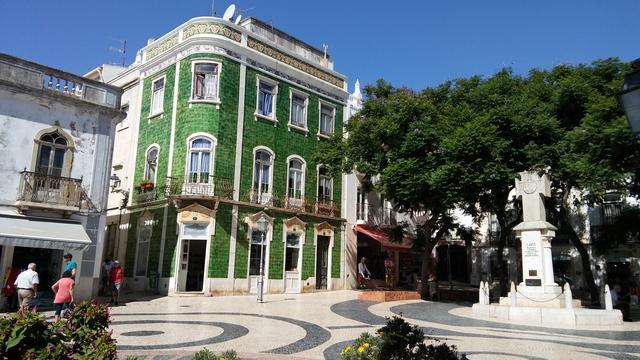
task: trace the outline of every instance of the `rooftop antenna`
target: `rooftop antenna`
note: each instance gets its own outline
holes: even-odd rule
[[[254,7],[248,7],[250,8],[240,9],[242,10],[237,10],[238,15],[239,14],[235,21],[235,24],[239,24],[241,19],[245,13],[246,12],[247,12],[254,9]]]
[[[235,4],[232,4],[228,6],[224,13],[223,18],[224,20],[231,21],[231,19],[235,13]]]
[[[324,58],[326,61],[327,57],[327,50],[329,46],[327,43],[323,43],[322,46],[324,50]]]
[[[211,0],[211,14],[214,18],[215,16],[215,0]]]
[[[116,47],[110,46],[108,51],[112,51],[117,52],[121,54],[121,66],[123,67],[125,66],[126,52],[126,46],[127,42],[128,41],[124,40],[115,39],[115,41],[118,41],[121,45],[121,47]]]

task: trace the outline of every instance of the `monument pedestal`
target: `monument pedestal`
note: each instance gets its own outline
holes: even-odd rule
[[[580,301],[572,299],[570,287],[566,286],[566,295],[554,281],[551,241],[555,235],[557,228],[546,221],[546,214],[543,197],[551,195],[550,182],[546,174],[540,174],[536,172],[522,172],[516,182],[517,195],[522,197],[523,221],[514,228],[517,237],[521,238],[523,282],[517,288],[513,283],[508,297],[500,299],[500,304],[489,304],[488,286],[479,290],[480,303],[473,304],[473,313],[482,316],[523,323],[566,328],[574,328],[578,326],[601,326],[622,325],[622,313],[618,310],[580,309]]]

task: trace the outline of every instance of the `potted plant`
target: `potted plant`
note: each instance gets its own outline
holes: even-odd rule
[[[154,184],[152,181],[148,180],[142,180],[139,185],[143,192],[144,191],[149,191],[153,190],[154,186]]]

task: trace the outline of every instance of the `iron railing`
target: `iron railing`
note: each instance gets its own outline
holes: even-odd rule
[[[18,201],[37,203],[80,208],[83,195],[82,184],[82,179],[78,179],[63,177],[59,177],[27,171],[20,172],[20,184],[19,188]]]
[[[152,190],[142,190],[139,192],[134,192],[133,197],[133,199],[134,203],[139,204],[154,201],[159,199],[159,194],[162,192],[155,188]]]
[[[193,195],[208,197],[218,197],[226,199],[232,199],[234,190],[232,179],[210,175],[206,182],[193,182],[183,177],[167,177],[166,196]]]
[[[282,197],[275,193],[261,193],[251,190],[245,195],[244,200],[250,203],[286,209],[304,213],[322,215],[336,217],[340,215],[340,209],[336,202],[327,199],[306,197],[299,198],[287,196]]]

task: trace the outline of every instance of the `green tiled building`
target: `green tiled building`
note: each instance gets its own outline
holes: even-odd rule
[[[114,179],[107,231],[106,256],[119,259],[124,265],[128,288],[136,290],[159,289],[161,293],[199,292],[206,293],[256,293],[262,258],[264,268],[264,288],[267,293],[298,292],[345,288],[344,220],[341,215],[342,175],[329,173],[326,168],[311,159],[315,147],[336,131],[341,131],[348,97],[345,77],[335,71],[327,54],[255,18],[248,18],[236,24],[219,18],[203,17],[192,19],[141,49],[135,63],[114,78],[103,80],[124,87],[123,103],[130,116],[117,132],[113,166]],[[123,196],[127,206],[119,209]]]

